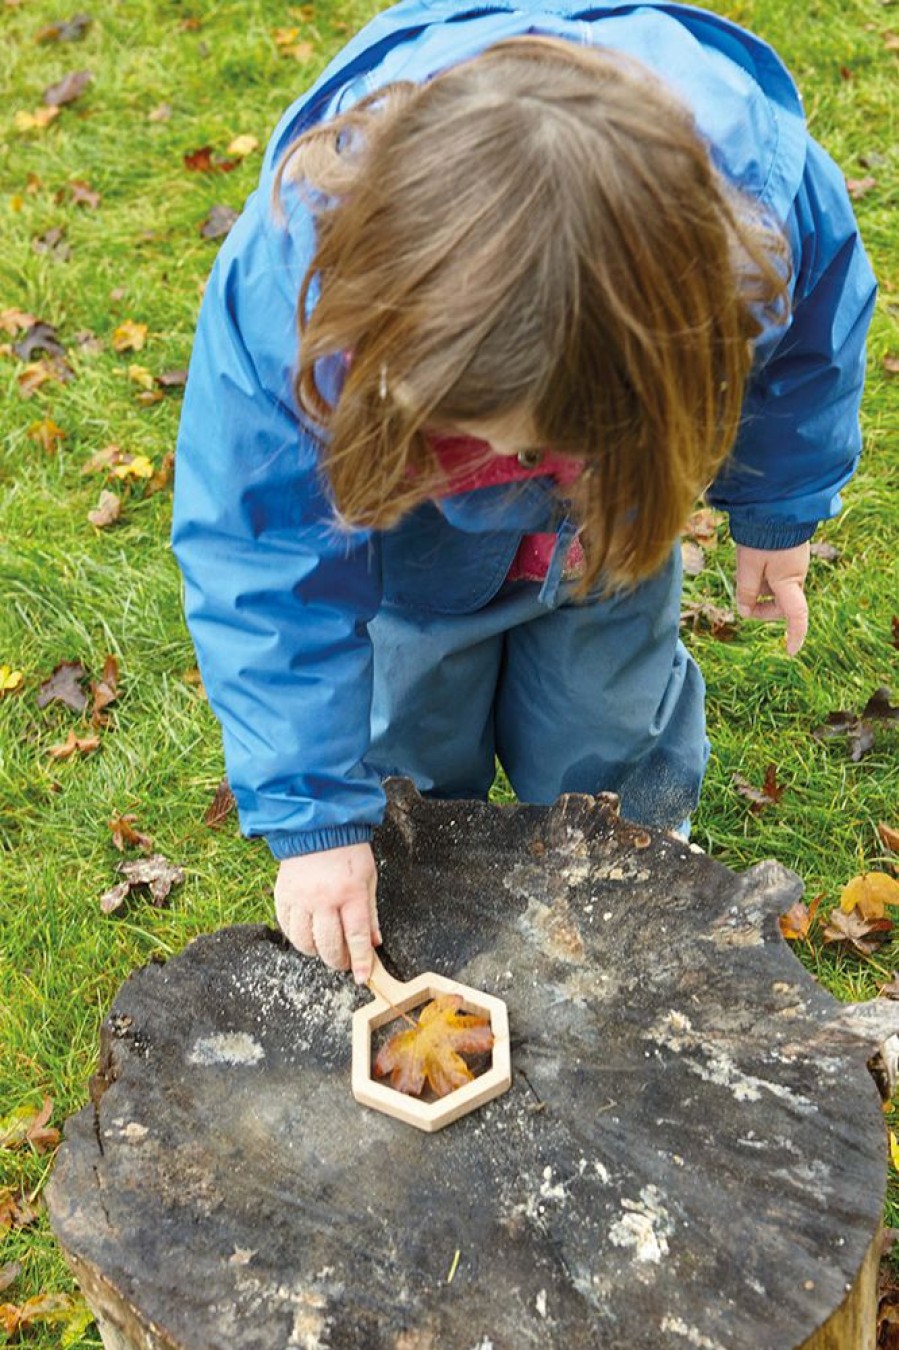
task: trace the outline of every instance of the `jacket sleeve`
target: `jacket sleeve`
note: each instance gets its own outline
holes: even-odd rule
[[[378,776],[364,765],[369,739],[372,663],[367,624],[381,600],[376,544],[365,535],[337,529],[320,477],[315,441],[298,416],[291,384],[297,344],[295,313],[304,255],[308,258],[312,224],[304,224],[305,242],[271,222],[260,192],[251,202],[225,242],[206,288],[192,355],[177,448],[173,545],[184,579],[186,612],[208,698],[222,726],[227,772],[245,835],[264,835],[277,858],[363,841],[382,817],[384,800]]]
[[[786,227],[793,260],[792,305],[790,323],[760,338],[734,450],[708,493],[710,502],[729,511],[732,536],[738,543],[764,549],[787,548],[810,538],[820,520],[836,515],[841,505],[839,491],[855,471],[862,443],[858,417],[865,372],[865,340],[874,304],[875,284],[860,238],[841,172],[816,142],[809,138],[804,176]]]

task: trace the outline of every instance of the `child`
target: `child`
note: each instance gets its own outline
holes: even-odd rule
[[[834,514],[859,452],[858,412],[873,285],[839,171],[807,134],[795,86],[769,47],[721,18],[689,6],[597,4],[576,13],[569,0],[525,0],[469,11],[446,0],[405,0],[373,21],[283,118],[270,145],[260,185],[221,251],[204,297],[178,444],[174,540],[204,683],[223,728],[227,768],[246,834],[265,836],[280,866],[274,895],[280,926],[298,949],[366,980],[378,935],[371,833],[383,813],[382,777],[402,772],[434,796],[485,796],[497,754],[521,799],[549,803],[561,792],[618,791],[627,818],[677,828],[695,806],[707,756],[701,675],[679,641],[679,530],[700,491],[731,514],[741,615],[785,620],[787,651],[798,652],[807,629],[803,586],[815,523]]]

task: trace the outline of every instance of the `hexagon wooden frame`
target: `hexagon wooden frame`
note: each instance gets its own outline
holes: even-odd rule
[[[434,1132],[505,1092],[511,1084],[511,1062],[507,1005],[500,999],[433,972],[427,972],[406,983],[398,981],[388,974],[376,956],[372,973],[374,1001],[354,1013],[352,1032],[352,1092],[358,1102],[427,1132]],[[371,1033],[396,1017],[397,1012],[406,1012],[438,994],[461,995],[465,1011],[488,1013],[494,1038],[491,1067],[482,1074],[436,1101],[426,1102],[372,1079],[371,1050]]]

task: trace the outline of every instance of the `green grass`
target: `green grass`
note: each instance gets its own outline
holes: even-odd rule
[[[0,123],[0,310],[19,306],[58,326],[77,378],[24,401],[16,386],[20,362],[0,357],[4,436],[0,454],[0,661],[24,672],[23,689],[0,700],[0,1115],[50,1094],[56,1123],[84,1103],[102,1015],[126,974],[152,956],[176,953],[196,933],[233,922],[270,919],[274,866],[264,846],[239,840],[233,821],[212,832],[202,818],[223,772],[217,727],[188,673],[195,662],[181,616],[179,579],[167,546],[170,492],[127,491],[123,520],[113,531],[94,531],[86,520],[104,481],[80,472],[88,455],[112,442],[161,464],[175,438],[180,396],[141,408],[127,374],[130,363],[161,373],[187,364],[200,290],[216,249],[197,229],[213,203],[241,206],[258,173],[259,152],[230,174],[186,173],[181,157],[207,142],[222,151],[239,132],[265,140],[282,109],[377,6],[352,0],[304,9],[256,1],[98,0],[83,42],[37,46],[33,33],[69,13],[44,0],[5,1],[0,86],[9,92]],[[809,584],[813,627],[800,660],[786,659],[778,632],[746,625],[729,644],[696,634],[687,639],[706,673],[714,753],[693,837],[736,870],[775,856],[831,905],[852,874],[885,864],[876,823],[899,825],[899,731],[883,726],[874,753],[853,764],[843,741],[818,742],[809,734],[834,708],[860,708],[879,684],[899,692],[899,656],[890,621],[899,604],[895,525],[899,514],[899,378],[883,372],[882,356],[899,352],[899,234],[895,211],[899,162],[895,101],[899,59],[883,42],[893,12],[875,0],[824,0],[804,8],[801,24],[779,0],[718,5],[775,43],[801,81],[814,131],[852,179],[872,172],[879,184],[858,203],[858,214],[882,287],[871,340],[871,371],[864,415],[866,454],[841,518],[822,532],[841,552],[836,564],[815,563]],[[79,660],[98,678],[108,652],[119,659],[121,694],[99,753],[58,763],[47,754],[80,720],[59,705],[37,709],[36,689],[59,661]],[[162,853],[187,865],[187,878],[165,910],[139,902],[106,919],[97,906],[119,860],[106,822],[114,813],[132,811]],[[44,1219],[5,1238],[0,1263],[21,1260],[23,1272],[0,1301],[74,1287]],[[839,998],[868,998],[898,961],[894,942],[869,964],[810,943],[798,955]],[[45,131],[17,132],[12,117],[39,107],[43,88],[80,67],[95,74],[88,91]],[[39,1189],[47,1173],[47,1156],[0,1150],[0,1185]],[[731,785],[734,771],[759,784],[770,762],[787,790],[779,804],[754,815]],[[731,549],[724,541],[689,590],[725,605],[731,599]],[[297,26],[316,54],[306,66],[280,56],[272,34],[278,26]],[[149,325],[145,350],[117,355],[110,346],[114,329],[129,318]],[[26,433],[42,417],[52,417],[67,434],[57,453],[49,456]],[[104,198],[96,211],[55,198],[71,179],[85,179]],[[64,227],[69,260],[35,252],[32,239]],[[27,1343],[40,1347],[61,1345],[60,1329],[36,1328]],[[79,351],[74,338],[86,329],[103,342],[101,352]],[[888,1219],[899,1224],[899,1188],[891,1187]],[[147,118],[162,103],[172,108],[167,122]],[[73,1344],[99,1345],[90,1331]]]

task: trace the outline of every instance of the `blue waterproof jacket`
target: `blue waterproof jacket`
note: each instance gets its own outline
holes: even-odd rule
[[[185,578],[187,615],[209,699],[223,727],[227,771],[245,834],[264,835],[278,858],[365,840],[382,817],[384,800],[378,776],[367,767],[372,657],[366,625],[384,600],[445,613],[467,613],[487,603],[503,583],[523,531],[558,528],[563,513],[548,482],[538,478],[513,494],[489,487],[419,508],[390,532],[345,534],[335,528],[318,470],[315,440],[299,418],[292,389],[297,344],[296,297],[313,248],[313,222],[294,194],[286,203],[286,225],[271,213],[272,177],[281,153],[304,130],[392,80],[421,81],[509,36],[538,33],[623,51],[654,68],[691,108],[720,170],[785,225],[792,256],[792,319],[787,327],[761,335],[736,449],[709,496],[728,512],[736,541],[760,548],[788,547],[810,537],[818,521],[834,515],[859,453],[858,409],[864,374],[864,342],[875,290],[840,171],[807,133],[799,95],[786,69],[767,45],[719,16],[680,4],[515,0],[469,8],[452,0],[404,0],[372,21],[283,116],[268,147],[261,181],[220,252],[204,297],[190,369],[177,453],[173,544]]]

